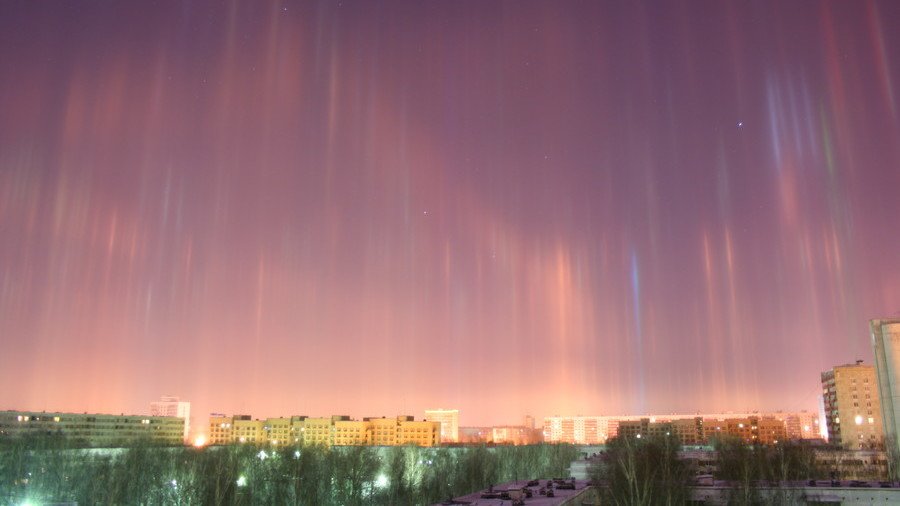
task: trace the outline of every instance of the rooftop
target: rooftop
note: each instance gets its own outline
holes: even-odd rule
[[[543,480],[523,480],[511,482],[481,490],[436,505],[459,505],[496,506],[504,505],[509,506],[512,500],[519,498],[523,499],[522,504],[529,506],[559,506],[584,493],[590,486],[590,482],[586,480],[564,479]],[[552,482],[552,487],[548,486]],[[527,497],[530,492],[531,497]]]

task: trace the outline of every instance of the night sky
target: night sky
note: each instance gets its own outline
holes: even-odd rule
[[[142,413],[163,393],[192,401],[196,425],[211,412],[287,415],[422,416],[424,408],[460,408],[462,425],[517,423],[523,415],[623,414],[762,409],[817,409],[820,372],[838,364],[872,358],[867,319],[900,315],[900,2],[846,1],[284,2],[185,1],[82,1],[0,2],[0,408]]]

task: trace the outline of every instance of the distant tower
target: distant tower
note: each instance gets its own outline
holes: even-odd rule
[[[190,426],[190,402],[184,401],[180,401],[178,396],[162,396],[159,401],[150,402],[150,415],[153,416],[179,417],[184,419],[184,440],[188,441]]]
[[[870,321],[870,328],[872,343],[874,349],[877,380],[881,402],[882,417],[887,449],[893,452],[900,452],[900,424],[900,384],[898,384],[900,371],[900,317],[891,319],[874,319]]]

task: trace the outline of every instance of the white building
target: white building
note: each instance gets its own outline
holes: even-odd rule
[[[459,411],[455,409],[447,410],[441,408],[432,410],[425,410],[425,418],[429,421],[441,423],[441,443],[459,442]]]
[[[159,401],[150,402],[150,412],[151,416],[178,417],[184,419],[184,441],[188,440],[190,428],[190,402],[186,401],[180,401],[178,396],[162,396]]]

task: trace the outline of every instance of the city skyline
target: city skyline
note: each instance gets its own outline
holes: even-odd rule
[[[821,373],[839,364],[873,360],[868,321],[900,316],[900,201],[890,195],[900,184],[900,124],[897,101],[900,2],[743,1],[555,3],[533,2],[177,2],[147,3],[5,2],[0,11],[0,366],[0,409],[141,413],[164,392],[189,400],[195,417],[217,412],[283,416],[294,414],[417,415],[434,406],[453,407],[470,426],[509,424],[523,415],[817,410]]]

